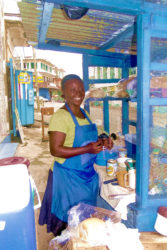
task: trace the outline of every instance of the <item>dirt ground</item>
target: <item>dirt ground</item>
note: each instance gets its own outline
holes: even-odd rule
[[[23,147],[20,143],[17,149],[16,156],[20,156],[25,157],[25,158],[30,160],[30,164],[29,169],[30,173],[34,180],[38,190],[41,200],[42,200],[47,180],[48,170],[50,167],[51,163],[53,159],[49,152],[48,142],[42,142],[41,129],[41,122],[36,121],[35,119],[35,123],[33,126],[29,127],[25,127],[23,128],[26,139],[27,145]],[[39,207],[35,212],[36,227],[37,237],[37,244],[38,250],[47,250],[48,248],[49,241],[54,237],[52,234],[48,234],[46,231],[46,227],[44,226],[40,226],[38,223],[39,211]]]
[[[48,141],[42,141],[41,117],[40,113],[35,111],[35,121],[33,125],[28,127],[23,127],[24,134],[28,145],[19,144],[17,149],[16,156],[21,156],[26,158],[30,160],[30,164],[29,169],[30,173],[34,180],[40,195],[41,200],[42,200],[44,193],[47,181],[48,171],[52,163],[53,158],[50,154]],[[48,234],[46,231],[46,226],[42,226],[38,225],[39,208],[35,212],[36,226],[37,238],[37,242],[38,250],[47,250],[49,242],[54,237],[52,233]],[[113,108],[111,112],[110,111],[110,116],[112,132],[121,131],[121,112],[120,108]],[[95,107],[91,109],[91,118],[95,121],[100,125],[102,124],[102,108]]]

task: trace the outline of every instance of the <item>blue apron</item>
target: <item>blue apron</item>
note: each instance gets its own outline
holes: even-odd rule
[[[81,202],[95,206],[98,192],[99,185],[99,181],[98,176],[93,166],[96,158],[96,154],[91,154],[87,153],[80,155],[76,156],[66,159],[63,164],[61,164],[55,161],[53,171],[53,180],[52,201],[52,205],[51,212],[57,216],[61,221],[67,222],[68,215],[66,214],[71,207],[76,205]],[[73,144],[73,147],[80,147],[88,144],[88,143],[97,141],[98,135],[96,125],[92,123],[82,108],[81,110],[84,115],[88,120],[90,124],[86,125],[80,126],[76,118],[67,104],[65,105],[70,113],[75,124],[75,136]]]

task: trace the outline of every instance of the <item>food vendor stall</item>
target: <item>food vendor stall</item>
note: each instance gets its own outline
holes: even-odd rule
[[[85,85],[85,89],[89,90],[91,84],[106,83],[114,83],[119,82],[120,78],[99,79],[91,79],[89,75],[89,67],[115,67],[120,68],[122,73],[121,78],[127,78],[128,78],[130,68],[137,67],[137,94],[136,98],[137,106],[137,117],[136,121],[130,121],[129,116],[128,107],[130,99],[126,98],[121,98],[122,102],[122,135],[129,134],[129,126],[136,126],[136,197],[134,202],[128,205],[128,220],[131,226],[138,228],[141,231],[155,231],[154,226],[157,214],[158,208],[167,204],[167,176],[166,172],[167,131],[165,119],[167,104],[166,86],[167,62],[167,13],[167,2],[162,0],[115,0],[111,1],[105,0],[86,0],[72,0],[68,1],[62,0],[53,0],[35,1],[26,0],[18,3],[26,35],[28,39],[36,48],[41,49],[79,53],[83,54],[83,77]],[[104,129],[110,133],[109,101],[114,97],[103,97]]]

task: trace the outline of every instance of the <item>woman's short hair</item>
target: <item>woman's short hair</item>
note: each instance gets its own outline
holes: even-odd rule
[[[82,83],[83,81],[78,75],[74,74],[69,74],[65,76],[64,76],[62,80],[61,81],[61,88],[63,89],[65,85],[65,83],[69,80],[73,79],[77,79],[81,81]]]

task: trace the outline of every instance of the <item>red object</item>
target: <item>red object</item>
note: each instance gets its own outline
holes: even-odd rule
[[[162,206],[158,208],[158,213],[162,216],[166,218],[167,218],[167,207]]]
[[[19,164],[23,164],[27,166],[27,168],[29,167],[30,163],[31,162],[27,159],[23,157],[7,157],[9,158],[0,159],[0,166],[13,165]]]

